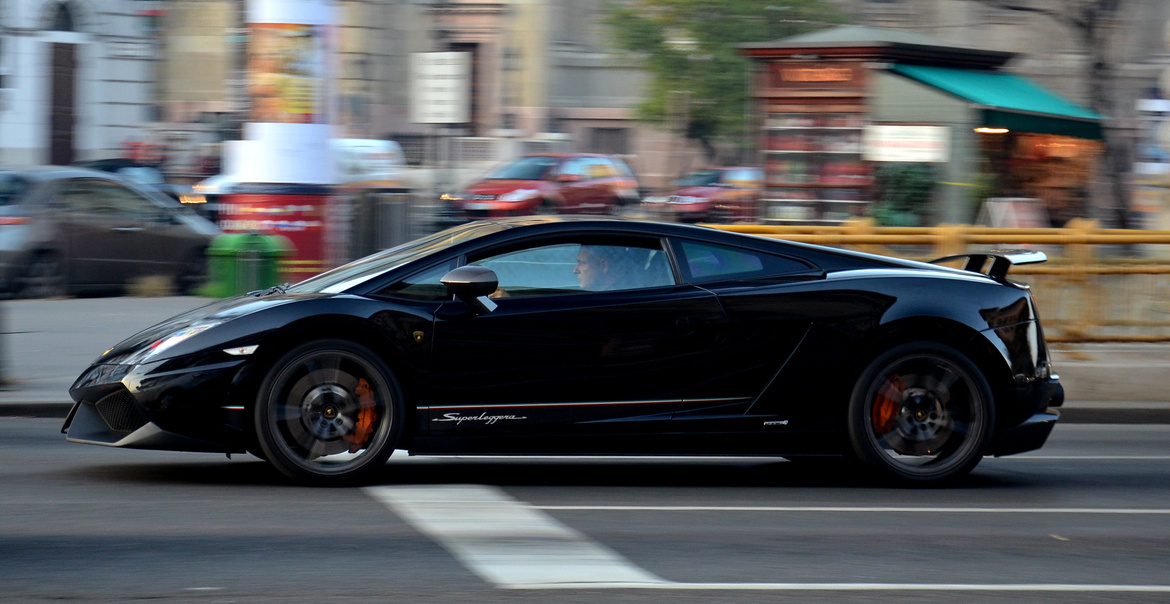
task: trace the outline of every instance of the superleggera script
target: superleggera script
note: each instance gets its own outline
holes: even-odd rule
[[[434,422],[456,422],[460,425],[464,422],[483,422],[487,425],[491,425],[499,421],[516,420],[525,420],[527,416],[509,415],[487,415],[485,411],[479,415],[475,416],[462,415],[458,413],[446,413],[440,418],[433,419]]]

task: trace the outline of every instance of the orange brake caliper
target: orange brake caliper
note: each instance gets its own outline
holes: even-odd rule
[[[876,395],[872,411],[873,417],[873,425],[876,435],[880,436],[890,431],[893,427],[895,418],[900,408],[905,384],[899,376],[895,375],[884,383]]]
[[[349,453],[355,453],[366,445],[373,431],[374,422],[376,418],[375,405],[372,394],[372,390],[365,379],[361,379],[354,390],[359,402],[360,410],[356,424],[352,433],[343,437],[345,441],[351,443]]]

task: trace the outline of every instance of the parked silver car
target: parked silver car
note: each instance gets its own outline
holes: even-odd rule
[[[213,237],[220,233],[217,227],[157,190],[143,187],[108,173],[76,167],[47,166],[18,169],[0,169],[0,289],[9,294],[24,297],[44,297],[69,293],[119,292],[138,278],[157,275],[173,277],[176,291],[186,294],[206,279],[206,251]]]

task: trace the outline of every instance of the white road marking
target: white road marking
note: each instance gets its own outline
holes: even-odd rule
[[[1111,515],[1170,515],[1170,509],[1120,509],[1098,508],[1007,508],[985,507],[894,507],[872,506],[857,507],[835,506],[647,506],[603,505],[533,505],[536,510],[559,511],[693,512],[783,512],[794,513],[799,512],[822,513],[952,513],[975,514],[1088,514]]]
[[[634,587],[664,583],[661,579],[637,567],[619,555],[531,506],[515,500],[497,488],[477,485],[440,485],[436,486],[390,486],[366,488],[367,493],[385,505],[421,532],[433,538],[471,570],[487,581],[501,587],[549,588],[564,584],[583,586],[598,584],[614,587]]]
[[[908,508],[635,506],[533,506],[513,499],[498,488],[476,485],[367,487],[365,491],[423,533],[435,539],[469,569],[498,588],[529,590],[570,589],[580,590],[619,589],[701,591],[854,592],[1024,592],[1107,593],[1170,593],[1170,585],[1076,584],[815,583],[694,583],[666,581],[636,566],[629,561],[539,510],[681,511],[773,511],[856,512],[860,511],[957,512],[1094,513],[1167,514],[1170,510],[1111,510],[1087,508]]]
[[[1170,593],[1170,585],[1060,584],[942,584],[920,583],[682,583],[666,582],[659,584],[623,585],[619,584],[597,584],[519,585],[505,586],[514,589],[640,589],[706,591],[769,591],[812,592],[839,591],[858,592],[862,591],[875,592],[1036,592],[1095,593]]]

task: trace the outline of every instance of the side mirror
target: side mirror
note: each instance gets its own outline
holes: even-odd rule
[[[463,266],[449,272],[440,280],[447,290],[470,307],[478,315],[485,314],[494,310],[498,305],[487,296],[498,289],[498,276],[489,268],[478,266]]]

